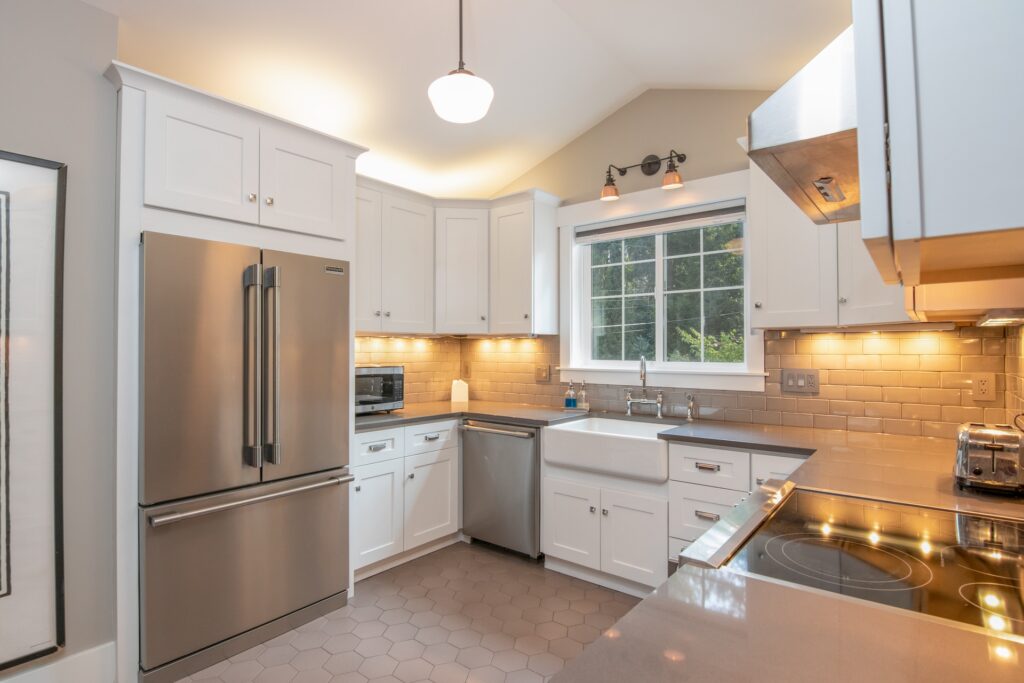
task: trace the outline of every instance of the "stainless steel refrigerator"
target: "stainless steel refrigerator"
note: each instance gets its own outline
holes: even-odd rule
[[[347,262],[148,232],[142,238],[142,288],[141,420],[139,478],[140,598],[140,670],[146,683],[175,680],[346,604],[348,579],[348,464],[350,367],[349,346],[349,271]]]

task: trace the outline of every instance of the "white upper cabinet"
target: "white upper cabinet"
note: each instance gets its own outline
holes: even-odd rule
[[[382,243],[381,239],[382,221],[382,196],[380,192],[359,187],[356,191],[356,202],[355,257],[352,265],[353,279],[353,296],[354,326],[357,331],[375,332],[382,331],[383,318],[382,303]]]
[[[432,206],[384,194],[382,205],[382,289],[383,329],[387,331],[413,333],[433,332],[434,242],[434,210]]]
[[[747,214],[750,274],[751,321],[754,328],[828,327],[908,322],[910,318],[906,313],[902,286],[884,283],[861,236],[859,222],[820,226],[813,223],[758,166],[751,164]]]
[[[1020,88],[1020,65],[1024,60],[1024,45],[1019,31],[1024,22],[1024,4],[1016,0],[990,0],[964,3],[960,0],[853,0],[857,78],[858,140],[862,194],[862,222],[866,238],[888,233],[893,243],[895,263],[905,285],[1021,276],[1024,272],[1024,205],[1019,198],[1024,139],[1018,133],[1024,102],[1024,88]]]
[[[233,107],[222,102],[188,93],[175,96],[160,92],[149,92],[146,99],[144,189],[145,204],[249,223],[259,223],[260,125],[253,117],[240,115]]]
[[[751,326],[758,328],[817,326],[833,326],[837,324],[837,297],[836,229],[834,225],[819,226],[813,223],[773,181],[756,164],[751,164],[749,193],[747,200],[747,235],[750,275]]]
[[[497,334],[558,334],[557,229],[555,215],[557,199],[539,192],[531,199],[498,205],[490,210],[490,332]]]
[[[115,70],[125,83],[145,91],[144,203],[150,206],[341,240],[350,241],[354,223],[355,159],[364,149],[348,143],[118,64]]]
[[[435,329],[437,333],[486,333],[488,329],[489,254],[488,245],[488,210],[475,208],[438,208],[435,213],[436,225],[436,312]]]
[[[321,137],[304,130],[281,125],[266,124],[260,130],[260,225],[344,240],[344,226],[352,222],[346,213],[352,211],[351,194],[354,185],[354,166],[342,149],[325,143]]]

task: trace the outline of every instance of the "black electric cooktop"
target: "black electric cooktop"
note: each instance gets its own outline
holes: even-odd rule
[[[1024,636],[1024,522],[797,490],[765,521],[730,562],[729,566],[759,575],[970,624],[995,632]]]

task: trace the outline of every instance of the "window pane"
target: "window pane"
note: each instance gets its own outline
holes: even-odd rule
[[[653,293],[655,288],[655,263],[653,262],[630,264],[625,265],[625,294],[632,294]]]
[[[593,327],[592,355],[593,359],[598,360],[622,360],[622,327],[615,327]]]
[[[617,263],[621,262],[621,241],[617,240],[613,241],[591,244],[591,264],[595,266]]]
[[[665,259],[665,289],[672,291],[677,290],[698,289],[700,285],[700,255],[687,257],[669,259]]]
[[[622,298],[620,297],[605,299],[596,299],[592,300],[592,326],[599,327],[622,324]]]
[[[695,228],[668,233],[665,236],[665,255],[670,256],[692,254],[699,252],[700,248],[700,234],[699,229]]]
[[[650,260],[655,258],[655,235],[628,239],[623,242],[624,261],[631,262],[646,260]]]
[[[743,259],[742,252],[723,252],[704,256],[704,288],[739,286],[743,286]]]
[[[668,361],[700,361],[701,300],[699,292],[665,294],[666,322],[666,357]]]
[[[638,297],[626,297],[624,300],[624,320],[625,324],[655,323],[655,300],[654,296],[642,296]]]
[[[591,269],[592,283],[591,295],[595,297],[609,295],[620,295],[622,292],[622,270],[620,266],[606,266],[604,267],[595,267]]]
[[[742,249],[743,244],[742,225],[741,221],[732,223],[704,227],[704,242],[703,249],[705,252],[729,249]]]
[[[638,360],[642,355],[654,361],[655,347],[655,325],[651,323],[642,325],[628,325],[623,328],[624,351],[623,360]]]
[[[740,362],[744,361],[743,330],[743,289],[704,292],[705,339],[705,362]]]

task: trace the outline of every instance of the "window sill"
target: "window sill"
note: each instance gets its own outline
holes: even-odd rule
[[[674,371],[649,368],[647,374],[647,386],[652,387],[761,392],[765,389],[765,372],[739,371]],[[640,384],[638,363],[637,367],[627,368],[581,367],[558,367],[561,382],[576,381],[585,381],[592,384],[603,384],[627,386],[636,386]]]

